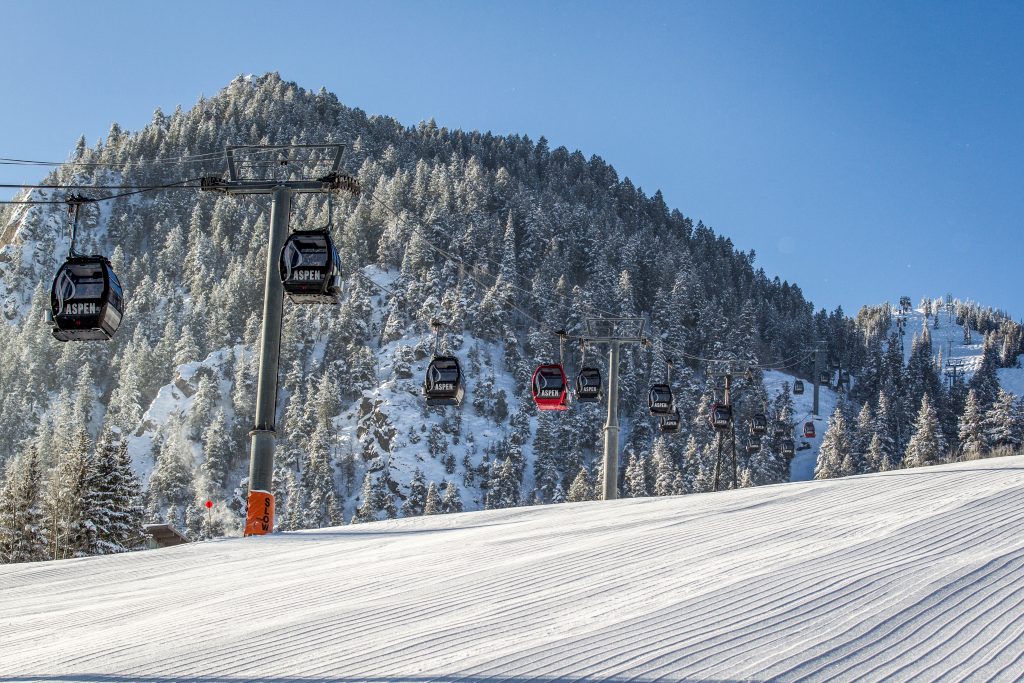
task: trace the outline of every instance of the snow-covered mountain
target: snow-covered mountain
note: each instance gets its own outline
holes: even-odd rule
[[[558,328],[579,336],[588,318],[624,315],[644,318],[651,344],[624,348],[620,365],[621,491],[632,496],[705,491],[712,486],[716,444],[706,413],[722,393],[721,370],[733,369],[739,480],[756,486],[810,477],[834,406],[846,404],[824,389],[821,416],[808,417],[810,396],[779,398],[785,382],[812,377],[812,343],[825,341],[829,359],[853,374],[852,409],[893,391],[893,458],[901,457],[923,391],[940,400],[933,372],[916,364],[914,390],[903,392],[902,361],[882,363],[890,320],[879,330],[880,311],[852,319],[840,310],[816,312],[799,287],[757,269],[754,255],[634,185],[601,159],[524,137],[448,130],[431,121],[411,127],[343,105],[333,93],[309,91],[270,74],[236,79],[217,95],[169,115],[157,110],[146,128],[131,134],[114,124],[106,139],[91,148],[81,140],[72,158],[45,178],[45,184],[160,186],[222,173],[225,144],[346,142],[345,169],[358,177],[363,193],[334,200],[331,230],[342,257],[346,291],[339,306],[286,306],[277,422],[278,452],[274,486],[281,528],[292,529],[422,514],[431,485],[444,510],[494,508],[590,497],[598,472],[604,407],[576,405],[565,414],[538,413],[526,391],[533,366],[559,358]],[[43,321],[51,278],[68,249],[68,219],[63,204],[6,207],[0,217],[0,393],[0,461],[22,460],[3,482],[13,491],[34,467],[43,483],[69,455],[88,461],[95,442],[126,445],[144,485],[147,516],[185,525],[194,538],[239,531],[244,504],[269,214],[267,200],[202,193],[191,187],[139,193],[96,203],[80,217],[78,251],[108,254],[126,290],[125,320],[111,343],[58,344]],[[462,408],[427,408],[418,387],[435,345],[433,320],[443,321],[440,350],[458,356],[468,374],[468,395]],[[648,386],[665,376],[668,358],[675,360],[674,388],[684,427],[679,434],[661,436],[646,407]],[[325,226],[329,217],[324,197],[302,194],[292,206],[292,229]],[[1019,351],[1019,327],[990,312],[971,318],[997,344]],[[790,464],[781,452],[781,436],[809,419],[819,424],[816,435]],[[762,412],[772,421],[771,438],[754,440],[747,429],[753,415]],[[60,200],[65,192],[43,189],[22,193],[22,200]],[[946,431],[955,433],[956,401],[943,402]],[[570,376],[582,359],[575,344],[564,351]],[[586,358],[607,372],[604,350],[588,348]],[[56,488],[39,505],[56,505]],[[102,199],[112,190],[86,192]],[[212,519],[202,505],[214,501]]]
[[[1024,537],[1024,458],[1017,457],[712,494],[572,504],[436,516],[196,544],[132,555],[0,567],[0,676],[7,680],[511,681],[798,680],[1019,680],[1024,674]]]

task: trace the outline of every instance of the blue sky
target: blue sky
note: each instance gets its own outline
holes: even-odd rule
[[[862,304],[950,292],[1023,315],[1021,267],[1024,174],[1024,3],[874,2],[541,2],[243,3],[4,2],[0,156],[63,160],[83,132],[91,144],[115,121],[132,130],[145,126],[155,107],[191,106],[200,94],[213,95],[237,74],[273,71],[308,88],[326,87],[347,104],[413,124],[432,117],[447,127],[521,133],[602,157],[651,194],[660,187],[669,205],[727,235],[742,249],[754,249],[767,273],[796,282],[819,307],[842,305],[850,315]],[[35,168],[0,167],[0,183],[38,181]]]

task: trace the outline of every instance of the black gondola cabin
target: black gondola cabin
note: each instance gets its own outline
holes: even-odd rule
[[[567,410],[568,404],[567,380],[562,365],[558,364],[540,365],[535,371],[532,380],[532,393],[535,403],[540,410],[554,410],[558,411]]]
[[[786,440],[782,442],[782,453],[785,457],[790,458],[794,457],[795,453],[795,445],[793,440]]]
[[[282,249],[280,260],[280,272],[285,292],[293,302],[302,304],[313,303],[336,303],[341,292],[341,276],[340,257],[327,230],[313,230],[291,233]]]
[[[670,413],[661,416],[659,426],[661,432],[666,433],[676,433],[680,431],[681,423],[681,419],[679,411],[675,410]]]
[[[793,394],[800,395],[804,393],[804,384],[802,380],[795,380],[793,387]]]
[[[656,384],[651,387],[649,394],[649,408],[650,414],[655,416],[668,414],[672,409],[673,399],[671,389],[668,384]]]
[[[764,435],[767,431],[767,417],[762,413],[756,413],[751,418],[750,430],[753,435],[759,436]]]
[[[725,404],[717,404],[712,405],[709,417],[711,425],[715,430],[722,431],[729,429],[732,418],[732,412],[731,405]]]
[[[123,293],[120,283],[107,258],[98,255],[69,257],[57,272],[51,288],[51,317],[53,325],[52,334],[58,341],[110,340],[119,327],[123,312]]]
[[[465,389],[460,366],[457,358],[450,356],[434,357],[428,367],[424,378],[423,391],[427,405],[460,405],[464,396]]]
[[[600,370],[597,368],[585,368],[580,370],[576,378],[575,392],[577,401],[593,403],[600,401],[602,384]]]

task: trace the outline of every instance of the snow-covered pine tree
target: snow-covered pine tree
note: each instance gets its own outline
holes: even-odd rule
[[[913,434],[908,444],[903,461],[905,467],[917,467],[942,463],[945,457],[945,449],[941,429],[936,412],[926,393],[922,398]]]
[[[829,421],[819,452],[814,474],[814,479],[823,479],[841,477],[851,473],[844,470],[844,464],[848,461],[851,449],[849,431],[844,414],[843,405],[837,405]]]
[[[887,391],[883,389],[879,391],[873,432],[879,436],[879,453],[881,458],[876,460],[878,471],[886,471],[899,468],[901,460],[901,455],[897,448],[898,439],[896,437],[897,430],[893,423],[892,418],[894,412]],[[883,469],[882,462],[887,463],[887,468]]]
[[[873,471],[880,472],[889,471],[896,468],[884,450],[882,440],[878,432],[873,432],[868,448],[867,459],[872,464]]]
[[[121,438],[115,426],[104,430],[97,443],[89,471],[88,492],[88,503],[86,507],[86,519],[94,529],[88,554],[107,554],[125,552],[139,548],[144,538],[141,498],[141,484],[133,468],[126,443]]]
[[[878,464],[871,459],[868,454],[870,444],[875,432],[876,419],[870,404],[865,402],[858,414],[857,419],[851,438],[851,452],[853,456],[853,460],[856,464],[856,473],[865,473],[877,471]]]
[[[959,425],[960,454],[964,460],[975,460],[981,458],[987,451],[988,445],[985,427],[985,417],[977,398],[976,392],[972,389],[968,394],[963,413],[960,418]]]
[[[659,496],[675,495],[675,481],[678,471],[664,437],[659,437],[655,440],[651,455],[655,472],[654,495]]]
[[[578,473],[574,479],[567,495],[567,502],[579,502],[593,500],[594,496],[593,488],[589,474],[586,467],[581,467]]]
[[[445,514],[463,512],[463,504],[459,492],[458,487],[454,481],[448,481],[445,489],[445,493],[441,501],[441,512]]]
[[[648,490],[648,484],[646,472],[646,458],[641,454],[633,452],[629,458],[626,470],[625,483],[627,497],[645,497],[649,495]]]
[[[432,515],[441,514],[442,510],[442,506],[437,486],[432,480],[428,485],[423,515]]]
[[[88,434],[83,424],[76,430],[68,449],[58,455],[57,462],[50,472],[45,487],[42,506],[44,534],[48,545],[47,557],[51,559],[61,559],[81,556],[87,553],[92,544],[93,527],[87,525],[87,507],[89,495],[89,457],[91,450]]]
[[[332,525],[332,512],[337,504],[336,498],[337,494],[334,478],[334,471],[331,461],[329,435],[325,423],[319,423],[307,445],[307,460],[302,477],[302,486],[306,503],[304,518],[306,528],[318,528]],[[380,510],[378,502],[374,501],[373,508]]]
[[[401,506],[402,517],[408,517],[419,516],[423,515],[427,493],[426,481],[423,472],[418,466],[414,471],[410,483],[408,496]]]
[[[1014,395],[1001,388],[997,392],[997,397],[985,415],[984,423],[985,435],[989,448],[1002,454],[1016,454],[1020,452],[1022,427]]]
[[[997,399],[1000,388],[997,375],[998,363],[998,345],[995,334],[986,334],[981,364],[969,383],[969,388],[975,392],[977,400],[983,410],[987,411]]]
[[[374,491],[372,474],[369,472],[365,473],[360,496],[362,503],[356,510],[351,520],[351,524],[363,523],[377,520],[378,511],[374,506],[376,497]],[[434,492],[436,499],[436,486],[431,482]],[[428,493],[427,503],[430,504],[429,488]]]
[[[30,446],[25,452],[7,461],[4,470],[3,486],[0,490],[0,563],[17,563],[46,559],[46,540],[43,535],[43,524],[41,502],[42,480],[34,447]]]

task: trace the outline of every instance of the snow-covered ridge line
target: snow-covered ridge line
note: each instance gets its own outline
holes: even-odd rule
[[[1024,537],[1024,457],[1013,457],[826,481],[770,486],[725,493],[548,506],[397,520],[359,526],[210,542],[133,555],[0,567],[4,618],[0,624],[0,676],[38,680],[328,680],[367,681],[737,680],[1019,679],[1024,673]]]

